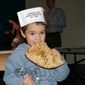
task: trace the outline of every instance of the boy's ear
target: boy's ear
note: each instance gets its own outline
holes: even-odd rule
[[[25,39],[25,36],[26,38],[25,33],[23,33],[22,29],[20,29],[21,34]]]

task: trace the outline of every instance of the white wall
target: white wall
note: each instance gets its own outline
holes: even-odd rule
[[[61,34],[62,38],[62,46],[65,47],[81,46],[85,46],[85,9],[84,11],[85,5],[84,6],[85,0],[56,0],[56,6],[63,9],[66,15],[66,24],[67,24],[65,28],[63,29],[63,33]],[[38,6],[42,6],[46,11],[47,13],[48,9],[46,5],[46,0],[26,0],[26,8],[28,8]],[[67,60],[68,63],[73,63],[74,61],[73,62],[74,58],[73,55],[68,55]],[[85,56],[78,55],[77,60],[81,60],[79,59],[85,58]],[[82,65],[84,63],[85,65],[85,61],[83,63],[82,61]]]
[[[26,2],[26,8],[35,7],[39,6],[43,7],[47,12],[48,9],[46,4],[46,0],[25,0]]]

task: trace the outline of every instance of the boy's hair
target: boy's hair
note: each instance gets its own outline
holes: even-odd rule
[[[43,22],[33,22],[37,24],[37,25],[42,24],[40,25],[45,25],[45,26],[47,25]],[[21,28],[23,32],[24,33],[25,33],[27,26],[27,25]]]

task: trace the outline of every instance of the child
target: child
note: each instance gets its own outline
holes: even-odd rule
[[[46,32],[45,34],[46,28],[46,23],[44,17],[44,9],[41,7],[34,7],[36,8],[32,8],[28,9],[18,12],[18,14],[20,25],[22,28],[20,29],[22,36],[26,39],[26,43],[20,44],[8,58],[6,62],[4,78],[3,78],[5,83],[7,84],[5,85],[57,85],[57,81],[58,82],[62,81],[66,79],[69,73],[69,69],[65,60],[63,56],[61,56],[59,52],[55,49],[52,49],[51,51],[53,56],[58,55],[58,57],[64,61],[65,63],[65,64],[57,68],[53,69],[45,69],[36,65],[30,61],[26,58],[25,54],[28,49],[29,46],[35,45],[40,42],[44,42],[45,40]],[[29,76],[25,78],[19,77],[16,76],[14,72],[17,67],[23,67],[30,68],[32,71],[33,69],[38,67],[37,74],[35,74],[39,77],[39,81],[37,83],[33,81],[32,76],[32,75]]]

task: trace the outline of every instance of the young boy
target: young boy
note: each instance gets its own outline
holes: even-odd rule
[[[21,28],[20,30],[22,35],[26,40],[26,43],[20,44],[8,58],[6,62],[4,78],[3,78],[5,83],[7,84],[5,85],[57,85],[57,81],[58,82],[62,81],[66,79],[69,73],[69,69],[65,60],[63,56],[61,56],[59,52],[55,49],[52,49],[51,51],[53,56],[58,55],[58,57],[64,61],[65,63],[65,64],[57,68],[53,69],[45,69],[40,67],[36,65],[26,58],[25,54],[28,49],[29,46],[35,45],[40,42],[44,42],[45,40],[46,32],[45,34],[46,28],[46,23],[44,17],[44,9],[41,7],[36,7],[34,8],[27,9],[19,12],[18,11],[18,15]],[[32,75],[29,76],[25,78],[19,77],[16,76],[14,72],[17,67],[23,67],[30,68],[32,70],[38,67],[37,74],[35,74],[39,77],[39,81],[37,83],[33,81],[32,76]]]

